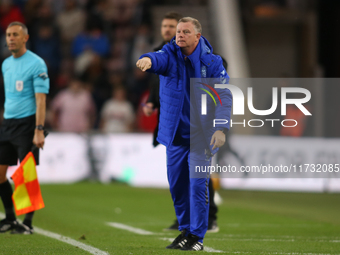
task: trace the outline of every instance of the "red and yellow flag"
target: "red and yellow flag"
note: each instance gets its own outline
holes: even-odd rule
[[[45,206],[43,201],[39,184],[37,177],[36,168],[36,163],[32,152],[29,152],[21,163],[18,168],[11,177],[15,185],[15,189],[13,193],[12,198],[14,205],[17,216],[23,214],[41,209]]]

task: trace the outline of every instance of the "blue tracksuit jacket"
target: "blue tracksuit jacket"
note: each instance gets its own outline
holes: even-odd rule
[[[147,71],[160,75],[160,103],[161,107],[159,123],[158,140],[161,144],[168,146],[173,142],[180,120],[185,94],[185,86],[188,86],[186,79],[184,58],[179,46],[178,47],[175,41],[174,37],[170,43],[166,44],[160,51],[144,54],[139,58],[148,57],[152,60],[152,67]],[[229,125],[232,100],[232,96],[229,90],[225,89],[215,89],[221,99],[222,105],[216,97],[217,106],[209,96],[207,98],[208,115],[200,115],[201,99],[201,95],[206,93],[198,88],[203,88],[211,92],[215,96],[213,92],[204,85],[197,83],[195,86],[195,103],[200,120],[200,124],[204,135],[205,141],[211,150],[210,142],[212,135],[216,130],[229,129]],[[222,57],[212,54],[213,50],[208,41],[201,35],[199,46],[200,50],[199,62],[193,63],[195,76],[189,78],[200,78],[203,84],[206,78],[215,78],[215,83],[228,83],[229,77],[222,63]],[[213,119],[224,119],[229,120],[227,124],[217,126],[213,128]],[[215,154],[218,149],[216,149],[211,153]],[[206,82],[213,87],[210,81]]]

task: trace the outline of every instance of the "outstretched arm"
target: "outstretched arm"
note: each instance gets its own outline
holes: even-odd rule
[[[148,53],[142,55],[138,61],[137,60],[136,66],[143,71],[146,71],[160,75],[166,75],[166,72],[168,68],[169,60],[169,54],[167,50],[166,49],[167,45],[165,45],[162,50],[156,52],[152,52]]]

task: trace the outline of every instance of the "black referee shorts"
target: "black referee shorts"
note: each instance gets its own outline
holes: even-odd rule
[[[0,127],[0,165],[17,165],[18,158],[21,161],[25,158],[25,157],[31,150],[33,146],[33,141],[35,126],[35,115],[19,119],[5,119]],[[33,151],[33,153],[37,166],[39,163],[39,150],[37,149]]]

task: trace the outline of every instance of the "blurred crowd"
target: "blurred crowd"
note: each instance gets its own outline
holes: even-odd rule
[[[246,13],[252,13],[256,17],[276,17],[287,14],[287,12],[299,12],[303,13],[316,8],[317,4],[317,0],[241,0],[240,2],[242,10]]]
[[[62,0],[58,1],[48,0],[0,0],[0,43],[5,46],[5,31],[8,25],[14,21],[20,21],[27,25],[30,37],[27,47],[46,61],[50,78],[50,92],[48,99],[46,126],[54,131],[75,132],[87,132],[93,130],[98,130],[109,132],[151,131],[156,124],[156,117],[149,120],[155,123],[148,129],[137,123],[140,114],[141,99],[147,97],[151,76],[138,70],[135,65],[140,55],[153,49],[151,18],[149,5],[153,1],[137,0]],[[4,46],[0,50],[1,62],[11,54]],[[4,99],[3,79],[1,79],[1,107]]]

